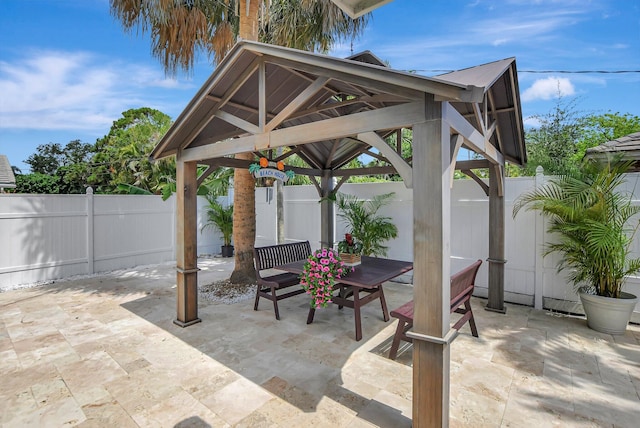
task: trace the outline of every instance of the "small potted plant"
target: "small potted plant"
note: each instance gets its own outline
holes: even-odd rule
[[[391,217],[385,216],[378,213],[382,207],[391,203],[394,196],[393,192],[385,194],[377,195],[367,200],[358,199],[355,195],[344,194],[338,193],[336,200],[336,205],[338,209],[338,215],[346,223],[351,235],[360,246],[356,253],[366,256],[385,256],[388,248],[385,244],[388,240],[398,237],[398,229],[392,221]]]
[[[580,297],[587,319],[588,326],[597,331],[612,334],[623,334],[638,299],[635,295],[621,291],[626,278],[640,271],[640,258],[632,258],[633,237],[638,228],[638,216],[640,207],[632,203],[631,195],[617,190],[624,180],[623,174],[631,167],[629,162],[618,162],[611,160],[603,163],[593,160],[584,162],[583,169],[574,174],[552,178],[547,184],[522,195],[515,202],[513,212],[514,217],[521,208],[539,210],[549,221],[549,231],[555,235],[555,240],[547,245],[544,255],[559,253],[562,257],[558,264],[558,272],[566,270]]]
[[[345,238],[338,243],[338,251],[341,259],[345,265],[350,266],[355,266],[361,264],[362,243],[356,241],[351,233],[345,233]]]
[[[317,308],[327,307],[332,301],[333,289],[336,282],[345,272],[344,264],[336,251],[332,249],[323,248],[316,251],[310,255],[305,263],[300,279],[300,283],[308,295],[311,295],[311,308]]]
[[[216,197],[212,195],[207,195],[206,197],[209,204],[206,212],[207,216],[207,221],[201,229],[202,231],[208,227],[214,227],[218,229],[222,235],[223,239],[223,244],[221,251],[223,257],[232,257],[233,255],[234,248],[231,244],[233,229],[233,205],[229,205],[228,207],[224,207],[221,203],[217,201]]]

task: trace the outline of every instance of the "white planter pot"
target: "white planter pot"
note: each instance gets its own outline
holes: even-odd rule
[[[632,313],[638,301],[638,297],[630,293],[622,292],[620,298],[612,298],[582,293],[579,294],[587,319],[587,323],[590,328],[600,332],[616,335],[620,335],[624,334]]]

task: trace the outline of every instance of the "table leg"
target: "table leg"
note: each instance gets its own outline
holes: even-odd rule
[[[311,306],[308,313],[307,324],[311,324],[313,321],[315,313],[315,308]]]
[[[360,341],[362,338],[361,315],[360,310],[359,287],[353,286],[354,312],[355,323],[356,335],[356,341]]]
[[[384,296],[382,284],[380,284],[379,287],[380,298],[383,314],[383,318],[385,322],[389,321],[389,316],[388,309],[386,303],[385,297]]]

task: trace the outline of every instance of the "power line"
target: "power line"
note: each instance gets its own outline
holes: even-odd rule
[[[551,73],[566,74],[627,74],[640,73],[640,70],[518,70],[518,73],[528,73],[547,74]],[[415,69],[411,70],[402,70],[408,72],[435,72],[448,73],[453,72],[458,70],[446,69]]]

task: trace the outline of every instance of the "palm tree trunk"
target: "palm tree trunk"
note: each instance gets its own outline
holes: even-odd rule
[[[255,242],[255,182],[248,170],[236,168],[234,172],[234,213],[233,222],[235,253],[235,267],[230,279],[232,283],[252,283],[255,279],[255,271],[253,261],[253,249]],[[240,0],[240,16],[239,37],[244,40],[258,41],[258,15],[260,0],[250,0],[247,13],[247,1]],[[236,158],[246,160],[253,160],[254,156],[250,152],[237,155]]]

